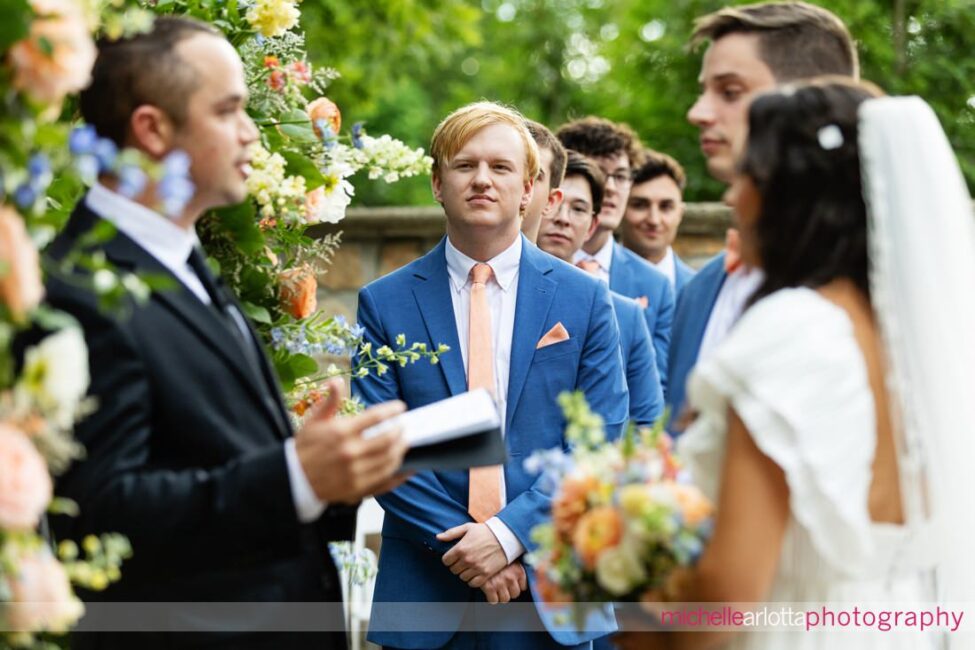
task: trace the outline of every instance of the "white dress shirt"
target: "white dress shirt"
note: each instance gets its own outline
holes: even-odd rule
[[[594,260],[599,266],[595,275],[606,283],[609,283],[613,252],[615,241],[611,235],[602,247],[597,251],[595,255],[590,255],[581,248],[574,253],[572,260],[573,264],[577,264],[581,261],[586,260]]]
[[[667,277],[670,283],[672,288],[676,288],[676,263],[672,247],[668,246],[664,257],[658,262],[652,262],[653,266]]]
[[[205,304],[211,304],[211,298],[196,273],[187,262],[193,247],[200,245],[194,229],[183,229],[160,214],[117,193],[100,184],[95,184],[89,191],[85,199],[87,207],[100,217],[112,224],[157,260]],[[318,500],[301,467],[297,455],[294,438],[287,438],[284,449],[291,491],[296,510],[300,520],[307,523],[318,518],[327,505]],[[230,312],[248,337],[250,336],[240,314],[235,310]]]
[[[758,288],[764,280],[764,272],[760,269],[747,267],[743,264],[726,278],[720,290],[708,320],[699,351],[697,364],[706,358],[723,340],[742,314],[747,300]]]
[[[518,236],[513,244],[497,256],[486,262],[492,269],[493,275],[486,285],[486,294],[491,317],[492,347],[494,363],[495,394],[500,414],[503,436],[506,414],[511,352],[522,247],[522,237]],[[472,268],[477,262],[454,247],[448,237],[445,248],[445,255],[450,282],[452,303],[462,359],[466,373],[468,366],[470,293],[472,282],[470,276]],[[486,523],[501,545],[510,564],[525,552],[524,547],[508,527],[498,517],[492,517]],[[502,470],[500,495],[503,506],[506,502],[506,489],[504,475]]]

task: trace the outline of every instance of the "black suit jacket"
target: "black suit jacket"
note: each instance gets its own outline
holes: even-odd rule
[[[326,542],[353,537],[354,508],[329,508],[315,524],[300,524],[292,499],[283,443],[293,433],[273,371],[265,355],[260,353],[260,369],[251,365],[220,315],[177,281],[172,289],[154,292],[144,305],[128,299],[122,310],[100,310],[95,296],[65,277],[48,279],[48,302],[79,319],[89,350],[92,394],[98,409],[77,426],[76,435],[88,454],[57,481],[56,492],[79,503],[81,516],[53,521],[56,537],[78,539],[89,533],[120,532],[130,539],[135,555],[122,566],[122,580],[101,594],[83,594],[86,600],[198,602],[284,602],[341,601],[341,590]],[[179,647],[205,640],[208,647],[314,647],[345,646],[341,632],[295,643],[296,635],[276,640],[266,635],[167,636],[165,647]],[[109,241],[95,245],[119,270],[172,276],[158,261],[121,232]],[[81,202],[47,255],[61,259],[100,219]],[[144,647],[150,638],[112,640],[106,635],[79,634],[75,647],[94,642],[92,647]]]

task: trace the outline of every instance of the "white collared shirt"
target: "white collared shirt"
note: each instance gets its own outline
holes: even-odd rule
[[[676,288],[676,263],[672,247],[668,246],[664,257],[658,262],[651,262],[655,268],[665,275],[669,281],[672,288]]]
[[[760,269],[747,267],[742,265],[726,278],[720,290],[707,323],[698,354],[698,364],[704,359],[720,344],[743,313],[746,302],[764,281],[764,272]]]
[[[495,394],[500,414],[503,435],[506,415],[511,352],[517,295],[519,273],[522,251],[522,238],[519,233],[512,245],[486,263],[492,268],[493,275],[486,285],[486,292],[491,318],[495,387]],[[466,374],[468,366],[470,311],[471,270],[478,262],[458,250],[447,237],[445,254],[450,284],[452,303],[462,359]],[[506,525],[496,517],[491,517],[486,523],[498,539],[510,563],[524,552],[524,547]],[[501,503],[506,504],[506,489],[503,470],[501,476]]]
[[[204,303],[209,305],[212,300],[196,273],[187,263],[192,247],[200,245],[194,229],[183,229],[162,215],[111,190],[97,182],[89,191],[85,199],[87,207],[98,216],[111,223],[159,262]],[[292,496],[299,519],[305,523],[316,520],[328,505],[318,500],[301,467],[293,438],[286,439],[284,449]],[[232,314],[236,320],[242,317],[233,310]],[[246,325],[237,323],[246,330]]]
[[[595,255],[590,255],[581,248],[574,253],[572,260],[573,264],[577,264],[581,261],[586,260],[594,260],[599,266],[595,275],[606,283],[609,283],[613,252],[615,241],[613,237],[609,236],[603,246],[597,251]]]

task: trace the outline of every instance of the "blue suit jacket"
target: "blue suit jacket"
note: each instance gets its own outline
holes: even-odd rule
[[[674,253],[675,269],[675,295],[679,298],[681,291],[695,275],[697,272],[693,269]]]
[[[680,434],[670,426],[677,422],[682,412],[685,399],[687,378],[696,363],[708,321],[720,290],[727,275],[724,269],[724,253],[720,253],[706,264],[686,285],[679,295],[673,326],[673,337],[671,342],[667,400],[671,415],[669,429],[673,435]]]
[[[674,292],[667,278],[649,263],[615,241],[614,243],[609,282],[610,290],[629,298],[636,299],[646,298],[647,302],[645,313],[648,328],[651,334],[655,350],[657,366],[665,396],[667,389],[666,381],[671,329],[674,312]]]
[[[551,496],[546,483],[523,469],[524,460],[536,450],[567,446],[563,433],[565,423],[556,399],[560,391],[583,390],[593,410],[604,418],[608,438],[618,437],[627,418],[628,402],[619,347],[619,332],[606,285],[543,252],[523,239],[510,363],[505,435],[509,459],[504,468],[507,504],[497,515],[527,549],[533,548],[530,530],[550,517]],[[433,648],[447,643],[458,628],[469,602],[484,602],[481,590],[470,588],[441,563],[442,555],[453,545],[436,540],[437,533],[472,520],[467,511],[468,471],[434,471],[418,473],[403,485],[378,499],[385,511],[382,547],[374,603],[457,603],[439,608],[428,632],[403,632],[396,629],[418,629],[414,615],[374,605],[369,641],[404,648]],[[444,342],[451,347],[436,366],[422,361],[405,367],[394,366],[381,377],[372,374],[353,383],[353,391],[366,405],[400,398],[412,409],[468,390],[450,292],[444,240],[427,255],[361,289],[359,296],[358,320],[372,346],[391,345],[400,332],[411,342],[423,341],[432,347]],[[557,642],[569,645],[587,641],[615,628],[605,619],[593,633],[548,628]],[[536,350],[537,342],[560,321],[570,335],[570,339]],[[529,583],[534,586],[534,572],[528,571]]]
[[[621,351],[629,396],[629,418],[640,425],[652,425],[662,414],[664,407],[664,400],[660,378],[656,364],[655,353],[644,315],[644,309],[632,299],[610,292],[620,332],[621,342]]]

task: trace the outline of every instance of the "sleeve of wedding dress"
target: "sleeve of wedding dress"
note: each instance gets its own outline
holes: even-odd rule
[[[680,452],[695,480],[712,496],[717,494],[729,405],[739,415],[759,448],[784,470],[790,492],[790,511],[798,523],[807,530],[819,554],[839,570],[852,573],[871,552],[870,522],[867,501],[875,443],[875,413],[865,365],[846,314],[808,289],[793,289],[776,292],[749,309],[723,344],[696,368],[689,383],[689,400],[700,416],[680,440]]]

